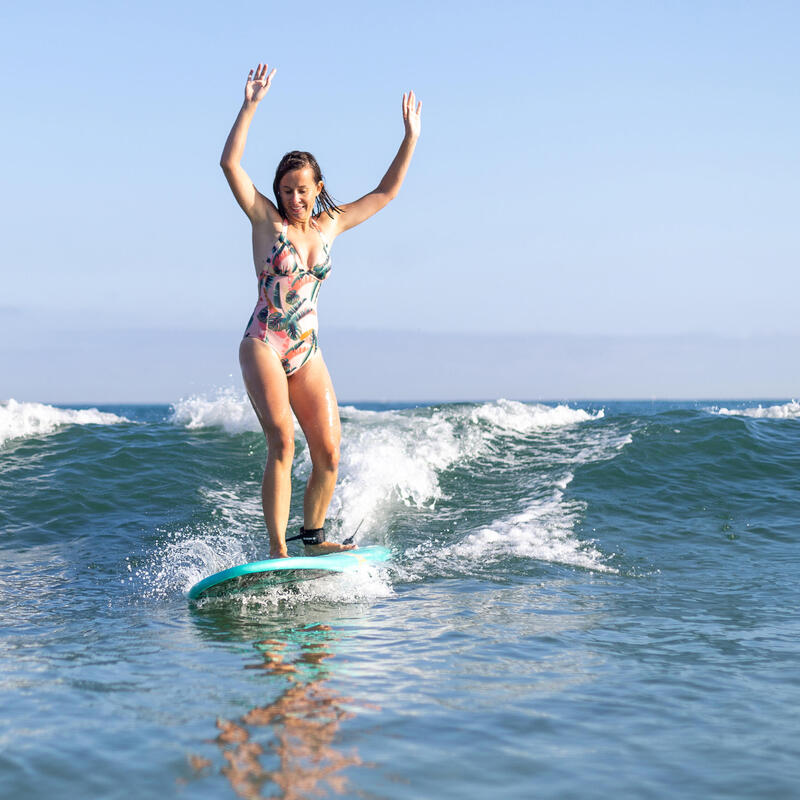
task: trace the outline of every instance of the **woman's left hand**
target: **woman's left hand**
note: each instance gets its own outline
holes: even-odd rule
[[[422,101],[416,102],[415,92],[411,91],[407,93],[404,93],[402,106],[403,110],[403,116],[406,136],[415,139],[419,137],[421,126],[421,113]]]

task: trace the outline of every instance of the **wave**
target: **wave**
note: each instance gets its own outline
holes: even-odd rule
[[[395,502],[410,508],[431,508],[444,497],[439,480],[442,472],[482,456],[495,438],[570,426],[604,418],[603,410],[591,412],[562,405],[550,406],[500,399],[477,406],[458,404],[407,409],[366,410],[344,405],[340,409],[343,431],[338,485],[331,506],[331,516],[341,520],[343,530],[351,532],[362,523],[364,534],[377,527],[383,528]],[[246,395],[230,389],[219,389],[214,396],[197,395],[181,399],[173,404],[170,421],[188,429],[221,428],[228,433],[257,432],[261,429]],[[295,477],[302,480],[310,473],[311,463],[307,447],[298,452],[294,470]],[[300,438],[299,425],[295,433]]]
[[[522,511],[502,517],[471,531],[459,541],[451,544],[429,541],[407,550],[403,564],[397,568],[400,576],[407,580],[416,580],[428,575],[461,574],[475,570],[508,570],[507,558],[527,559],[558,564],[601,572],[618,574],[618,570],[609,563],[615,554],[605,554],[596,547],[594,542],[581,540],[575,535],[575,528],[582,519],[586,506],[582,501],[566,499],[561,488],[554,488],[549,497],[529,500]],[[563,483],[568,483],[571,475]]]
[[[348,407],[342,408],[343,428],[339,483],[331,508],[333,515],[341,519],[346,530],[352,530],[364,521],[366,532],[386,522],[394,501],[414,509],[432,508],[445,497],[440,481],[444,472],[479,461],[487,455],[496,437],[566,426],[602,417],[603,411],[592,414],[580,409],[526,404],[514,401],[500,400],[473,407],[456,405],[395,411],[364,411]],[[302,470],[311,470],[310,457],[305,450]]]
[[[615,426],[584,426],[604,417],[604,412],[499,399],[481,404],[450,404],[402,409],[366,410],[344,405],[340,409],[343,431],[338,481],[328,515],[340,528],[330,538],[340,539],[358,530],[357,543],[396,545],[394,538],[400,528],[409,554],[422,547],[413,564],[435,574],[442,569],[442,555],[449,556],[449,569],[516,556],[611,572],[602,553],[573,533],[584,508],[563,496],[575,466],[614,457],[632,438]],[[228,487],[207,498],[224,524],[224,533],[187,531],[167,544],[168,557],[147,568],[152,584],[168,583],[182,590],[213,571],[262,556],[266,541],[257,484]],[[471,510],[447,492],[459,492],[487,470],[506,469],[518,457],[531,458],[539,464],[525,487],[509,476],[511,495],[496,497],[497,507],[514,508],[516,512],[471,530],[459,541],[445,541],[443,550],[418,538],[441,515],[465,522]],[[260,430],[246,395],[222,389],[214,396],[183,399],[174,404],[171,422],[193,429],[216,426],[230,433]],[[305,444],[299,445],[293,472],[295,487],[301,486],[311,471],[311,459]],[[290,527],[299,526],[303,520],[291,519]],[[159,573],[165,568],[173,573],[171,578]]]
[[[712,413],[728,416],[744,416],[754,418],[791,419],[800,419],[800,402],[793,400],[783,404],[765,407],[761,406],[739,409],[717,408],[711,409]]]
[[[521,512],[495,521],[467,535],[462,541],[447,548],[444,552],[460,558],[476,561],[496,560],[505,556],[520,557],[584,568],[604,572],[618,572],[605,562],[609,559],[595,548],[592,542],[582,541],[575,536],[574,529],[585,509],[585,504],[577,501],[566,501],[561,489],[556,489],[549,498],[533,501]]]
[[[108,412],[101,412],[97,408],[83,409],[64,409],[45,404],[33,402],[18,402],[10,398],[6,403],[0,404],[0,446],[14,439],[32,436],[47,435],[64,426],[71,425],[111,425],[130,422],[127,418]]]
[[[469,406],[466,415],[471,422],[488,424],[495,432],[522,433],[549,428],[574,425],[582,422],[603,419],[604,409],[592,412],[563,405],[551,406],[535,403],[526,403],[501,398],[475,407]],[[260,432],[260,426],[246,394],[230,388],[220,388],[212,396],[196,395],[180,399],[171,406],[170,421],[190,429],[220,427],[231,434],[245,431]],[[392,410],[379,411],[360,409],[349,405],[339,407],[342,414],[353,420],[368,422],[381,419],[387,415],[412,415],[425,407],[400,411]],[[464,408],[456,403],[431,407],[441,411],[449,409],[451,414],[459,415],[459,410]]]
[[[257,432],[261,430],[259,423],[246,394],[238,392],[230,388],[218,389],[216,394],[210,398],[203,395],[196,395],[180,399],[171,406],[170,422],[191,429],[199,429],[211,427],[220,427],[228,433]]]
[[[414,509],[431,509],[445,496],[440,484],[440,476],[449,469],[472,460],[482,452],[484,441],[479,431],[461,426],[458,412],[454,414],[448,409],[365,412],[346,407],[343,411],[343,433],[338,484],[331,507],[331,514],[342,521],[343,529],[351,532],[363,522],[365,534],[374,528],[384,528],[396,503]],[[311,467],[310,457],[306,448],[299,466],[303,473],[309,472]]]
[[[470,412],[471,421],[488,423],[499,432],[517,433],[526,433],[547,428],[561,427],[604,418],[604,409],[591,413],[581,409],[574,409],[562,404],[554,407],[541,404],[530,404],[503,399],[481,405]]]
[[[574,470],[586,464],[613,460],[632,440],[630,433],[614,428],[588,428],[582,433],[558,437],[558,446],[548,448],[546,469],[533,471],[520,499],[498,498],[498,504],[507,507],[515,504],[519,510],[500,516],[486,524],[472,527],[458,542],[428,541],[406,552],[414,560],[403,566],[402,573],[406,578],[413,579],[443,570],[458,573],[479,569],[508,568],[501,563],[508,557],[534,560],[609,573],[619,573],[612,564],[615,554],[605,554],[591,541],[582,540],[576,532],[585,515],[587,505],[584,501],[569,497],[565,491],[574,478]]]

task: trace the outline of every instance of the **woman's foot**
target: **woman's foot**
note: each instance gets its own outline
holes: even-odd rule
[[[343,544],[325,541],[315,544],[304,544],[305,556],[318,556],[355,549],[357,545],[351,544]]]

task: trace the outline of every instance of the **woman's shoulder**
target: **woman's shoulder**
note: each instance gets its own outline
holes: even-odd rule
[[[334,214],[332,219],[327,212],[323,211],[312,218],[316,226],[328,242],[332,241],[338,233],[337,228],[337,220],[338,214]]]

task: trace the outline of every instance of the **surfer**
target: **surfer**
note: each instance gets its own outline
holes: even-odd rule
[[[340,421],[334,387],[318,345],[316,302],[320,287],[330,271],[330,247],[337,236],[370,218],[398,194],[407,171],[420,133],[421,102],[417,102],[413,91],[403,95],[402,108],[405,133],[399,150],[377,188],[352,203],[337,205],[328,194],[319,165],[310,153],[298,150],[286,154],[278,165],[273,184],[275,202],[258,191],[241,165],[249,127],[258,104],[265,98],[277,71],[261,63],[247,75],[244,101],[225,144],[220,163],[235,198],[251,222],[254,264],[259,286],[259,298],[239,347],[239,358],[246,390],[266,437],[268,450],[262,485],[262,506],[270,543],[270,558],[288,557],[286,542],[302,538],[307,555],[322,555],[354,547],[325,540],[324,523],[337,479],[340,437]],[[286,537],[291,495],[291,471],[294,453],[293,410],[307,442],[313,467],[304,494],[304,523],[299,536]]]

